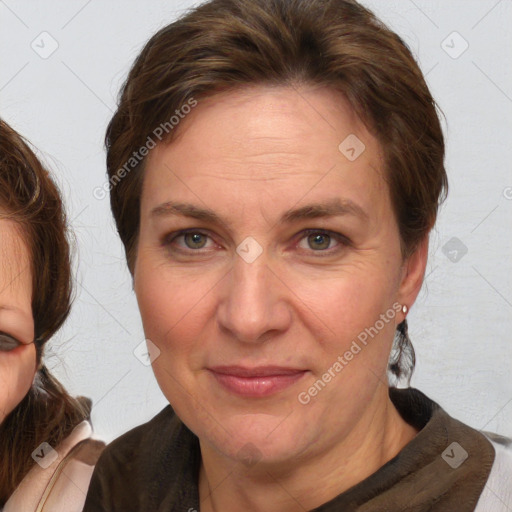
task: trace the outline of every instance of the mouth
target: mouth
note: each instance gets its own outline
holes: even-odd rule
[[[308,370],[274,366],[265,366],[250,368],[238,366],[220,366],[207,369],[217,382],[226,390],[237,395],[247,397],[263,397],[275,394],[287,388],[303,378]]]

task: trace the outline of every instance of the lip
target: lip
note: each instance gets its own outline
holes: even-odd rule
[[[304,376],[307,370],[286,367],[272,366],[263,366],[250,368],[238,366],[218,366],[218,367],[207,368],[220,385],[232,393],[246,397],[265,397],[282,391],[298,381]]]

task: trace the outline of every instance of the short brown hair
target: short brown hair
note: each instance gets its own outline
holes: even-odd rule
[[[219,92],[254,84],[293,86],[307,84],[327,86],[342,94],[382,147],[391,200],[398,223],[404,257],[413,251],[434,225],[439,205],[447,193],[447,178],[444,166],[444,141],[436,106],[419,67],[404,41],[355,0],[211,0],[190,11],[186,15],[162,29],[149,40],[136,60],[121,91],[118,107],[107,129],[106,140],[111,207],[126,254],[129,267],[133,273],[140,218],[140,199],[142,190],[144,158],[119,180],[119,172],[137,149],[144,146],[149,135],[192,98],[197,101]],[[163,141],[171,141],[179,127],[167,133]],[[401,327],[404,338],[407,332],[405,322]]]
[[[39,362],[46,343],[67,318],[70,309],[72,288],[70,256],[66,220],[60,195],[56,185],[28,145],[7,123],[0,119],[0,218],[11,219],[19,225],[20,231],[29,252],[31,268],[27,269],[32,275],[32,312],[34,320],[36,354]],[[77,424],[89,415],[90,403],[84,399],[73,399],[45,367],[41,366],[36,375],[35,383],[23,400],[5,419],[0,426],[0,508],[34,463],[30,453],[44,441],[55,447],[64,439]]]

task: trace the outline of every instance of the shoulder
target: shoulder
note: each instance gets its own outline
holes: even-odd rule
[[[93,470],[94,465],[104,447],[104,443],[91,439],[92,429],[89,421],[84,421],[78,425],[66,439],[56,448],[44,443],[35,450],[33,456],[36,463],[17,488],[5,505],[4,512],[18,511],[22,510],[28,512],[34,510],[58,512],[78,512],[82,510],[85,495]]]
[[[199,450],[197,439],[177,417],[171,407],[167,406],[160,413],[147,423],[131,430],[115,440],[104,450],[96,466],[87,495],[84,512],[139,510],[151,510],[167,496],[177,492],[181,492],[179,480],[182,475],[188,475],[194,471],[194,461]]]
[[[107,446],[99,460],[97,466],[100,468],[106,465],[114,465],[119,466],[125,474],[135,462],[139,464],[149,457],[146,454],[156,455],[153,450],[157,453],[162,451],[162,442],[171,442],[180,429],[181,423],[170,406],[167,406],[151,420],[144,424],[134,428],[114,440]]]
[[[492,444],[495,451],[495,459],[483,492],[480,497],[475,512],[507,512],[512,509],[512,439],[492,433],[482,432]]]

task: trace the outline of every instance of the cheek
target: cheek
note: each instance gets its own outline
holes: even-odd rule
[[[156,265],[152,263],[151,258],[140,255],[136,269],[134,286],[146,337],[156,344],[162,353],[172,353],[173,357],[166,360],[171,362],[182,353],[187,351],[200,332],[204,329],[204,325],[212,315],[211,305],[208,300],[208,294],[215,281],[207,276],[195,276],[176,269],[169,268],[162,264]]]
[[[395,314],[393,307],[397,290],[396,279],[390,270],[384,271],[379,269],[376,265],[364,264],[345,265],[327,278],[315,279],[310,276],[295,277],[294,295],[301,299],[297,304],[303,303],[306,307],[302,308],[304,318],[318,319],[330,336],[340,339],[346,339],[356,335],[363,330],[373,325],[381,315],[392,309],[389,315],[393,318]]]
[[[35,348],[33,344],[25,347],[20,347],[8,353],[0,353],[0,420],[3,421],[8,414],[14,410],[27,394],[32,384],[35,375],[36,367],[36,363]]]
[[[327,279],[314,278],[310,275],[295,280],[294,295],[302,299],[296,303],[300,318],[300,323],[313,334],[316,344],[307,348],[313,356],[314,372],[306,388],[330,369],[336,376],[333,380],[340,385],[330,386],[330,392],[322,395],[321,402],[334,392],[342,400],[354,393],[361,393],[362,388],[369,388],[380,379],[385,380],[389,356],[398,320],[397,316],[399,308],[396,304],[395,299],[397,288],[396,265],[384,265],[377,261],[357,262],[342,266]],[[332,379],[329,374],[325,379]]]
[[[208,276],[196,277],[162,265],[152,263],[150,258],[145,259],[139,252],[135,274],[134,287],[143,324],[145,336],[158,347],[159,353],[152,363],[152,368],[159,386],[164,395],[177,413],[183,418],[197,418],[199,413],[204,413],[204,406],[200,405],[201,400],[194,400],[198,389],[195,371],[201,369],[204,364],[202,356],[207,348],[205,343],[205,325],[215,316],[209,291],[215,283]],[[189,427],[195,422],[189,421]]]

